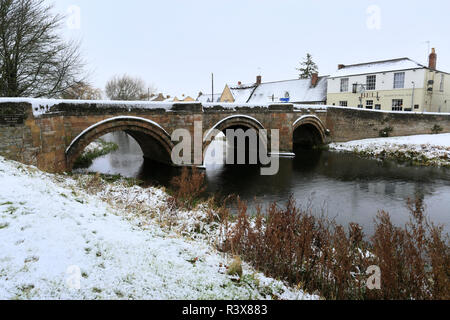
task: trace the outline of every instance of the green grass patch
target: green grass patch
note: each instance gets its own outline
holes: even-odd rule
[[[74,165],[74,169],[81,169],[90,167],[95,159],[101,157],[117,150],[118,150],[119,146],[115,143],[111,142],[107,142],[99,138],[96,142],[100,144],[100,147],[94,150],[83,153],[76,161]]]

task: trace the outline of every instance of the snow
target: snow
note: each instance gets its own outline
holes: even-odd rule
[[[230,258],[216,251],[210,244],[219,228],[204,221],[208,213],[200,209],[194,212],[170,212],[167,207],[167,195],[163,190],[154,188],[128,187],[125,182],[99,185],[96,192],[92,190],[92,177],[84,176],[72,178],[44,173],[38,169],[0,158],[0,299],[271,299],[273,294],[282,299],[318,299],[299,290],[289,288],[282,283],[258,273],[244,263],[244,281],[237,285],[227,274],[225,266],[231,262]],[[193,233],[191,229],[200,229],[203,233]],[[168,218],[173,218],[173,224],[167,225]],[[78,289],[76,279],[80,280]],[[263,292],[270,292],[267,296]]]
[[[232,93],[235,100],[235,103],[247,103],[251,97],[252,94],[255,89],[255,85],[249,86],[248,86],[242,85],[244,86],[236,87],[230,87],[230,89]]]
[[[198,97],[197,100],[198,101],[202,103],[218,103],[222,95],[222,93],[215,93],[214,96],[214,100],[212,94],[203,94]]]
[[[343,77],[354,75],[358,75],[367,74],[397,71],[413,69],[417,69],[424,68],[424,66],[408,58],[398,59],[385,61],[375,62],[345,66],[344,68],[331,75],[330,78]]]
[[[253,103],[274,103],[281,102],[281,98],[286,98],[287,93],[289,94],[290,102],[315,102],[326,101],[327,93],[327,77],[320,77],[316,87],[311,88],[311,79],[300,79],[266,83],[264,83],[258,86],[248,102]],[[274,99],[272,102],[272,96]]]
[[[322,123],[322,122],[317,116],[311,115],[306,115],[308,116],[303,116],[298,119],[294,122],[293,126],[294,128],[297,124],[298,123],[306,119],[312,118],[316,120],[320,123]]]
[[[99,100],[72,100],[50,99],[21,98],[20,98],[0,98],[0,103],[5,103],[10,102],[19,103],[23,102],[32,104],[33,113],[36,118],[46,113],[50,112],[50,108],[54,106],[62,103],[77,104],[95,104],[99,107],[105,107],[113,105],[113,106],[126,109],[140,108],[147,109],[160,109],[171,110],[173,103],[162,102],[142,101],[121,101]]]
[[[408,157],[412,160],[440,166],[443,165],[450,165],[450,133],[445,134],[431,135],[419,135],[398,137],[380,138],[352,141],[345,143],[336,143],[330,144],[330,149],[340,151],[362,153],[378,157],[383,157],[391,155],[400,155]]]

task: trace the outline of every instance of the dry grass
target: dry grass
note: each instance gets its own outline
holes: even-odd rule
[[[200,173],[196,167],[188,168],[184,167],[180,176],[174,177],[171,182],[173,200],[179,208],[184,208],[190,210],[194,208],[204,194],[206,189],[205,180],[205,173]]]
[[[259,208],[255,219],[250,219],[244,202],[239,201],[237,219],[226,235],[222,250],[238,255],[268,276],[279,278],[310,292],[318,292],[328,299],[450,299],[450,255],[447,236],[442,235],[442,227],[437,227],[427,222],[424,216],[423,206],[420,201],[410,205],[411,221],[405,228],[394,227],[388,213],[382,212],[377,215],[375,233],[370,239],[365,240],[362,228],[356,224],[350,224],[347,232],[343,227],[325,218],[318,218],[297,208],[294,200],[290,199],[285,209],[272,204],[263,216]],[[381,267],[381,290],[368,290],[367,285],[368,276],[365,271],[372,265]]]

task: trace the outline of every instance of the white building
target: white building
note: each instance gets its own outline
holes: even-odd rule
[[[339,65],[337,72],[329,77],[328,84],[327,104],[331,105],[393,111],[442,112],[450,112],[450,79],[445,81],[446,77],[450,78],[450,74],[436,70],[437,56],[434,49],[430,55],[428,68],[408,58],[404,58],[350,65]]]

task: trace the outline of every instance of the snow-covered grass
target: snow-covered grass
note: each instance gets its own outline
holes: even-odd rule
[[[0,157],[0,299],[273,299],[318,299],[299,290],[288,287],[279,281],[266,277],[244,264],[244,276],[238,281],[227,273],[226,267],[232,262],[231,258],[215,250],[211,243],[218,233],[218,226],[207,222],[209,213],[201,207],[192,212],[179,212],[167,205],[167,195],[163,190],[154,188],[144,189],[137,186],[131,186],[124,180],[109,184],[97,176],[69,177],[44,173],[33,167],[29,167]],[[74,288],[79,275],[80,289]]]
[[[330,145],[330,149],[339,151],[352,152],[366,156],[370,156],[385,159],[396,159],[419,165],[440,166],[450,166],[450,134],[425,135],[420,135],[400,137],[379,138],[354,141],[343,143],[335,143]]]
[[[97,139],[90,144],[85,148],[83,154],[75,161],[74,167],[78,169],[86,168],[90,167],[95,159],[108,154],[116,150],[120,147],[115,143],[111,142],[107,142],[101,139]]]

